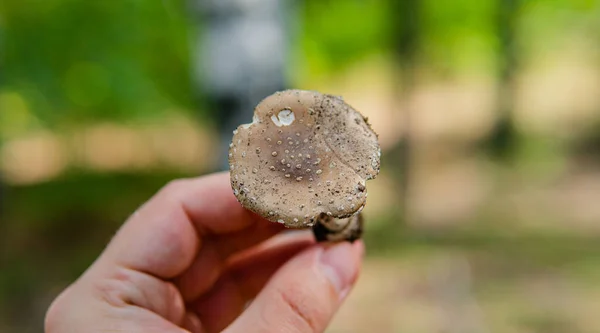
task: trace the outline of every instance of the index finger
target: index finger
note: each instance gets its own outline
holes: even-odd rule
[[[112,262],[125,267],[148,273],[163,279],[171,278],[180,274],[191,264],[202,244],[202,236],[209,234],[223,235],[249,228],[256,224],[271,223],[243,208],[232,193],[228,173],[219,173],[197,178],[178,180],[167,185],[137,211],[122,227],[110,243],[102,257]]]

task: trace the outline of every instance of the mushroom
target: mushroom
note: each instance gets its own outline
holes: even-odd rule
[[[255,107],[253,123],[241,125],[235,130],[229,152],[231,184],[234,194],[243,206],[273,222],[279,222],[290,228],[313,228],[317,240],[354,240],[361,236],[362,219],[359,215],[365,205],[367,195],[365,181],[376,177],[380,167],[380,149],[376,134],[362,115],[344,102],[341,97],[300,90],[286,90],[267,97]]]

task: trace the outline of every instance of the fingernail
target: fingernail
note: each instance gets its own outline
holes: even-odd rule
[[[344,298],[348,292],[355,277],[358,269],[356,261],[354,257],[354,253],[353,246],[349,243],[345,242],[325,247],[320,259],[321,267],[323,273],[330,281],[337,291],[340,298]]]

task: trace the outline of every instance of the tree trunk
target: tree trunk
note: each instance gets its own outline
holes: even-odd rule
[[[499,0],[498,4],[496,20],[496,32],[499,42],[498,72],[496,109],[497,117],[497,121],[492,131],[484,144],[488,151],[495,157],[503,159],[510,158],[510,154],[514,152],[514,149],[517,144],[517,132],[514,125],[513,118],[514,103],[516,86],[516,75],[519,65],[519,53],[517,35],[517,17],[521,2],[520,0]]]
[[[410,0],[400,1],[390,0],[392,29],[392,43],[397,70],[398,69],[394,86],[395,102],[401,106],[402,118],[402,136],[399,145],[393,149],[390,155],[391,163],[399,169],[397,176],[399,193],[402,200],[401,211],[403,223],[409,223],[409,202],[411,182],[411,166],[412,162],[411,153],[413,148],[412,129],[412,107],[410,101],[415,83],[415,68],[420,36],[420,6],[418,0]]]

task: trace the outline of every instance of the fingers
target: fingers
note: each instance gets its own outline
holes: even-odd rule
[[[134,306],[148,310],[175,324],[180,324],[184,318],[185,312],[185,305],[181,297],[179,292],[173,284],[156,278],[150,275],[133,270],[124,268],[115,268],[106,278],[95,281],[81,281],[78,287],[82,287],[90,291],[94,299],[99,300],[116,308],[123,308],[129,306]]]
[[[316,245],[304,251],[285,264],[272,278],[245,312],[227,328],[226,332],[267,332],[274,331],[303,333],[323,331],[356,280],[359,271],[363,249],[363,244],[360,240],[352,244],[346,242],[333,245]]]
[[[276,237],[255,249],[248,251],[237,257],[226,273],[235,281],[246,301],[253,299],[263,289],[265,285],[275,272],[286,262],[301,251],[316,243],[311,231],[305,231],[296,231],[290,234]]]
[[[133,215],[124,225],[111,242],[100,261],[108,261],[129,268],[147,273],[163,279],[168,279],[181,274],[187,269],[195,258],[202,244],[199,235],[222,235],[252,228],[256,225],[269,225],[268,232],[259,234],[247,233],[243,241],[233,241],[228,244],[238,249],[260,241],[279,230],[271,223],[246,210],[238,203],[231,190],[228,174],[221,173],[193,179],[174,181],[163,189]]]
[[[291,235],[280,235],[255,248],[251,249],[234,259],[234,262],[229,265],[223,275],[209,292],[187,306],[198,314],[207,332],[215,332],[220,331],[232,322],[241,313],[248,302],[253,299],[264,286],[277,269],[297,253],[314,243],[311,233],[295,232]]]
[[[234,236],[230,239],[225,238],[211,239],[207,240],[188,270],[176,279],[175,283],[181,291],[182,296],[186,302],[190,302],[196,299],[213,287],[226,268],[227,264],[226,262],[228,257],[236,252],[233,250],[240,250],[245,247],[249,247],[271,237],[278,229],[261,228],[264,230],[254,230],[246,232],[238,232],[241,234]],[[247,257],[246,262],[250,263],[250,269],[256,271],[262,271],[263,263],[256,263],[254,262],[266,256],[271,262],[276,262],[278,266],[282,263],[276,260],[282,254],[288,253],[286,249],[279,249],[276,245],[289,246],[290,242],[308,241],[312,242],[312,236],[308,233],[294,231],[292,239],[288,236],[284,237],[277,237],[253,249],[246,251],[240,251]],[[274,256],[264,251],[280,251],[279,255]],[[243,240],[244,234],[247,239]],[[276,225],[273,222],[268,224]],[[283,243],[280,239],[284,239]],[[269,249],[274,247],[277,249]]]

